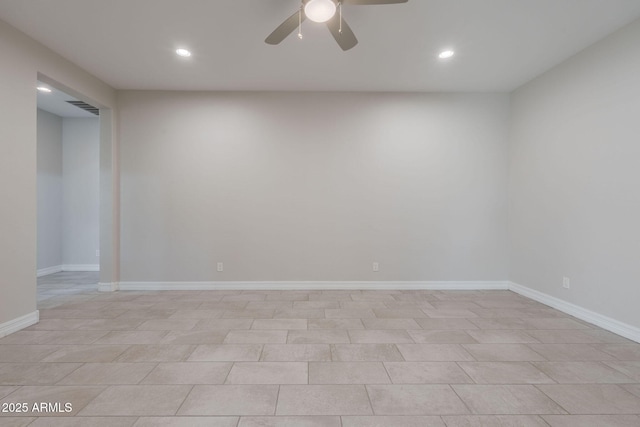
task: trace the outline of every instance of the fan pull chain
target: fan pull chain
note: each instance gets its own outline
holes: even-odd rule
[[[299,19],[298,34],[298,38],[301,39],[303,38],[302,31],[301,32],[302,16],[303,10],[302,5],[299,11]]]
[[[342,1],[339,1],[338,5],[339,9],[339,33],[342,34],[342,21],[343,23],[342,14]]]

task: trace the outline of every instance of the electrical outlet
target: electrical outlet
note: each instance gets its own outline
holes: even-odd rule
[[[224,267],[223,262],[218,262],[217,265],[217,270],[218,272],[222,272],[224,269]]]
[[[379,263],[377,262],[373,262],[372,267],[372,268],[374,272],[378,272],[379,270]]]
[[[95,252],[95,256],[98,257],[100,257],[100,250],[96,250]]]
[[[566,277],[563,277],[563,281],[562,284],[563,288],[568,289],[570,289],[570,278]]]

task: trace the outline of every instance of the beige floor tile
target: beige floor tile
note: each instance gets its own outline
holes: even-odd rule
[[[6,386],[17,385],[52,385],[83,365],[80,363],[0,363],[0,385]]]
[[[545,415],[543,417],[550,427],[636,427],[640,425],[640,417],[633,415]]]
[[[354,318],[359,319],[370,318],[374,318],[376,317],[372,309],[324,309],[326,319],[341,319]]]
[[[224,341],[224,344],[238,344],[261,343],[286,343],[288,332],[285,330],[230,330]],[[291,331],[294,332],[303,332],[301,331]]]
[[[197,330],[221,330],[244,329],[250,329],[254,319],[248,318],[246,319],[210,319],[208,320],[204,319],[200,320],[198,324],[194,327],[194,331]]]
[[[232,367],[232,362],[172,362],[170,363],[160,363],[145,377],[141,384],[223,384]]]
[[[449,330],[459,330],[478,329],[478,327],[466,319],[456,318],[429,318],[425,319],[415,319],[418,324],[424,329]]]
[[[542,361],[547,360],[543,356],[534,351],[526,345],[522,344],[466,344],[462,346],[479,361]]]
[[[171,417],[140,417],[133,427],[235,427],[238,425],[239,417],[198,417],[188,416],[182,417],[175,416]]]
[[[596,383],[631,383],[635,381],[612,368],[600,362],[534,362],[533,364],[547,375],[556,381],[561,384]]]
[[[226,302],[218,301],[205,301],[196,309],[203,310],[224,310],[222,311],[231,310],[241,310],[247,307],[249,301],[224,301]]]
[[[361,385],[282,385],[280,389],[276,414],[281,415],[373,415],[365,387]]]
[[[95,342],[100,338],[107,335],[108,331],[75,330],[69,331],[49,331],[46,336],[39,340],[38,344],[72,345],[76,345],[91,344]]]
[[[619,360],[626,361],[640,361],[640,344],[609,344],[605,345],[598,345],[597,348],[603,351]]]
[[[251,329],[264,330],[307,330],[307,319],[255,319],[252,324]]]
[[[467,309],[461,308],[440,308],[438,309],[428,309],[422,310],[431,318],[462,318],[479,317],[475,313]]]
[[[262,345],[256,344],[239,344],[235,345],[227,344],[222,344],[220,345],[199,345],[188,358],[189,361],[258,361],[262,350]]]
[[[320,361],[331,361],[330,345],[326,344],[265,344],[260,360],[263,361],[276,361],[297,362]]]
[[[338,301],[294,301],[292,307],[292,308],[297,309],[332,309],[343,308]]]
[[[391,382],[382,362],[311,362],[309,365],[309,384],[388,384]]]
[[[325,309],[276,309],[273,318],[278,319],[299,319],[303,318],[310,319],[321,319],[325,318]]]
[[[241,417],[238,427],[341,427],[340,416],[273,416],[271,417]]]
[[[418,308],[391,309],[382,309],[374,308],[373,311],[376,317],[380,319],[409,318],[426,318],[427,316],[424,311]]]
[[[109,331],[124,330],[134,330],[145,320],[139,319],[132,319],[118,318],[116,319],[85,319],[82,324],[77,327],[78,330],[105,330]]]
[[[133,426],[137,419],[136,417],[60,417],[54,418],[46,417],[42,417],[33,422],[29,427],[83,427],[87,426],[96,427],[129,427]]]
[[[420,325],[413,319],[409,318],[390,318],[380,319],[374,318],[376,319],[363,319],[362,322],[365,328],[371,330],[383,330],[390,329],[394,330],[421,329]],[[350,329],[362,329],[360,328],[347,328]]]
[[[308,324],[308,330],[319,329],[364,329],[363,321],[360,319],[309,319]],[[364,319],[367,320],[377,320],[375,319]]]
[[[157,344],[162,340],[167,333],[167,331],[112,331],[95,342],[95,344]]]
[[[142,330],[153,331],[157,330],[162,331],[168,330],[175,331],[187,331],[194,328],[198,322],[198,319],[190,318],[172,318],[168,319],[156,319],[144,321],[136,330]]]
[[[621,387],[628,391],[636,396],[640,397],[640,384],[624,384],[626,385],[621,385]]]
[[[220,318],[223,314],[225,310],[201,310],[197,309],[195,310],[175,310],[177,311],[168,318],[172,320],[175,319],[211,319]]]
[[[349,300],[347,301],[339,301],[339,307],[326,307],[329,308],[356,309],[372,309],[377,308],[382,309],[397,308],[388,306],[389,302],[379,301],[355,301]],[[416,308],[416,305],[412,305],[411,308]],[[395,304],[394,302],[390,304]]]
[[[129,345],[72,345],[64,347],[43,359],[44,362],[112,362],[130,347]]]
[[[468,352],[459,344],[398,344],[397,347],[405,361],[471,361],[475,360],[472,355]]]
[[[447,427],[548,427],[544,420],[538,416],[530,415],[487,415],[483,416],[447,416],[443,417],[444,422],[446,423]]]
[[[534,386],[530,385],[452,385],[455,391],[474,414],[500,415],[513,414],[531,415],[540,414],[565,414],[564,410]]]
[[[555,382],[534,365],[528,362],[460,362],[459,365],[477,384],[546,384]]]
[[[0,386],[0,399],[1,399],[7,396],[18,389],[20,387],[16,386]]]
[[[4,362],[9,363],[13,362],[16,363],[27,363],[38,362],[42,360],[46,357],[59,350],[64,347],[56,345],[0,345],[0,363]]]
[[[615,369],[630,378],[637,382],[640,382],[640,361],[605,361],[604,364],[609,366]]]
[[[123,384],[137,384],[157,365],[153,363],[86,363],[58,382],[59,385],[100,385]]]
[[[486,344],[516,344],[537,343],[541,342],[527,333],[529,331],[511,330],[468,330],[467,333],[479,343]]]
[[[128,310],[120,315],[116,320],[125,319],[147,320],[158,319],[167,319],[177,311],[180,307],[174,307],[170,308],[157,308],[142,310]],[[171,303],[168,303],[164,306],[171,307]]]
[[[295,331],[289,331],[287,343],[294,344],[321,344],[344,343],[350,343],[349,335],[346,330],[336,329],[315,329],[317,330]]]
[[[375,415],[434,415],[457,414],[469,414],[468,409],[448,385],[367,385],[367,389]]]
[[[226,380],[225,384],[307,384],[309,375],[307,362],[235,362]]]
[[[11,334],[7,336],[0,338],[0,345],[13,344],[11,345],[22,344],[41,344],[44,339],[52,332],[50,331],[46,331],[28,330],[24,329],[17,332]]]
[[[550,361],[600,361],[613,360],[614,357],[587,344],[529,344],[529,347]]]
[[[41,319],[38,323],[27,328],[23,331],[42,331],[65,330],[72,330],[80,327],[92,321],[87,319]],[[2,341],[0,339],[0,344]]]
[[[607,384],[603,385],[582,384],[578,385],[542,385],[537,387],[571,414],[637,414],[640,409],[640,399],[617,385],[613,385]]]
[[[230,301],[264,301],[266,298],[266,294],[254,293],[245,293],[247,294],[233,295],[228,295],[223,297],[221,301],[223,302]]]
[[[440,343],[444,344],[477,343],[477,341],[465,331],[461,330],[408,330],[407,332],[416,343]]]
[[[345,362],[352,361],[402,361],[403,357],[395,344],[336,344],[331,346],[331,355],[333,361],[341,361]]]
[[[564,330],[587,329],[591,329],[590,327],[584,324],[569,318],[529,318],[524,321],[530,327],[527,329],[554,330]]]
[[[258,318],[272,318],[274,314],[275,310],[273,309],[233,309],[231,310],[226,310],[221,317],[222,318],[232,319],[235,318],[249,318],[253,319]]]
[[[160,344],[169,344],[173,345],[186,344],[216,344],[224,342],[229,330],[212,329],[208,330],[199,330],[177,331],[169,331],[160,342]]]
[[[184,360],[193,352],[196,347],[195,345],[132,345],[115,360],[118,362],[165,362],[180,361]]]
[[[440,417],[434,416],[342,416],[342,427],[446,427]]]
[[[63,405],[67,403],[71,403],[71,411],[63,413],[47,413],[51,416],[75,416],[91,401],[106,389],[102,386],[24,386],[3,399],[0,404],[6,402],[26,402],[31,410],[34,404],[44,402],[62,402]],[[30,411],[19,416],[31,416],[34,414]],[[43,415],[39,411],[38,416]]]
[[[178,411],[178,415],[236,415],[274,415],[278,396],[278,385],[196,385]]]
[[[601,341],[599,339],[587,333],[590,331],[582,330],[526,330],[522,332],[529,335],[537,340],[541,343],[556,344],[556,343],[563,344],[582,344],[597,343]]]
[[[348,332],[352,343],[357,344],[376,344],[399,343],[414,343],[414,341],[405,330],[390,330],[386,329],[380,330],[370,330],[349,330]]]
[[[472,318],[468,320],[478,327],[482,329],[486,329],[495,330],[500,329],[515,330],[519,330],[530,329],[528,325],[524,319],[520,318]]]
[[[384,365],[391,379],[394,384],[445,384],[474,383],[471,379],[456,363],[450,362],[385,362]]]
[[[598,340],[599,343],[608,344],[634,344],[634,342],[628,339],[605,330],[599,328],[593,327],[593,329],[580,331],[581,333]]]
[[[191,389],[191,386],[181,385],[116,385],[108,388],[85,407],[78,415],[85,416],[161,416],[174,415]]]
[[[3,413],[0,417],[3,427],[25,427],[32,423],[37,418],[17,417],[5,416]]]

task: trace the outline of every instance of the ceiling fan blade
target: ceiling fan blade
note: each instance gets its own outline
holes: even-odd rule
[[[266,44],[276,45],[280,43],[300,25],[300,19],[304,21],[307,18],[303,12],[301,18],[300,17],[300,11],[296,11],[292,16],[287,19],[270,34],[265,40]]]
[[[343,5],[344,4],[357,5],[375,5],[392,4],[396,4],[405,3],[409,1],[407,0],[342,0]]]
[[[357,45],[358,41],[355,35],[349,26],[343,18],[342,21],[342,30],[340,33],[340,18],[338,14],[331,19],[327,22],[327,26],[336,41],[343,51],[347,51]]]

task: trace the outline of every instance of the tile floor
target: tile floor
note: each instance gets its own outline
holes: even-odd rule
[[[38,295],[41,323],[0,340],[0,406],[1,426],[300,426],[324,427],[387,426],[519,426],[640,427],[640,345],[507,291],[181,291],[97,293],[97,273],[60,273],[39,278]],[[18,403],[27,403],[27,412],[16,413]],[[33,404],[52,403],[38,413]]]

